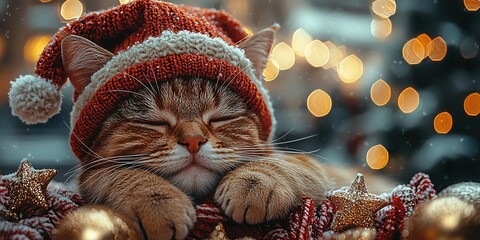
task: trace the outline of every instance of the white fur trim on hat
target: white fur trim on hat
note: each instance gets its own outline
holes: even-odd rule
[[[163,32],[161,36],[157,37],[150,37],[143,42],[134,45],[113,57],[106,65],[94,74],[91,79],[92,81],[78,97],[71,114],[71,126],[74,126],[82,110],[90,99],[100,87],[117,74],[134,65],[153,60],[159,58],[174,54],[195,54],[212,57],[218,59],[223,60],[242,70],[255,84],[265,100],[271,116],[272,124],[272,129],[270,137],[271,139],[274,133],[276,122],[273,112],[273,108],[268,94],[268,90],[264,87],[262,81],[256,77],[255,73],[250,61],[245,55],[243,50],[228,44],[223,40],[219,38],[213,38],[205,34],[186,31],[186,30],[175,33],[167,30]]]
[[[17,116],[24,122],[28,124],[44,123],[52,116],[56,114],[60,111],[60,107],[62,100],[62,95],[56,86],[39,76],[29,75],[24,75],[17,78],[16,81],[12,81],[9,93],[9,104],[12,110],[12,115]]]

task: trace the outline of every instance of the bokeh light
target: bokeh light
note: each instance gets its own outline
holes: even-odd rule
[[[312,38],[304,29],[300,28],[295,31],[292,38],[292,47],[296,54],[301,57],[305,56],[306,52],[305,51],[307,46],[312,40]]]
[[[470,37],[463,40],[460,46],[460,50],[462,55],[465,59],[470,59],[475,57],[478,53],[479,49],[479,45],[476,40],[472,37]]]
[[[131,2],[135,0],[119,0],[120,4],[126,4]]]
[[[279,69],[278,64],[275,59],[274,59],[270,57],[263,72],[264,80],[267,81],[272,81],[277,77],[279,73]]]
[[[402,54],[406,62],[412,65],[417,64],[418,64],[424,59],[425,53],[425,49],[422,44],[417,38],[414,38],[410,40],[403,46],[402,53]]]
[[[370,91],[370,95],[373,102],[378,106],[383,106],[388,103],[391,97],[391,89],[389,85],[384,80],[380,79],[379,78],[372,86]]]
[[[308,96],[307,101],[307,107],[310,112],[315,116],[318,117],[322,117],[327,115],[330,111],[332,107],[332,101],[329,95],[324,91],[320,89],[316,89],[318,90],[315,90]]]
[[[424,49],[424,54],[422,59],[424,59],[430,54],[427,51],[427,47],[429,43],[430,43],[432,39],[427,34],[423,33],[416,37],[416,38],[422,45]]]
[[[410,113],[416,110],[419,105],[420,101],[420,97],[418,93],[414,88],[410,87],[408,87],[401,92],[398,98],[398,106],[401,111],[405,113]]]
[[[476,10],[480,9],[480,1],[478,0],[464,0],[464,4],[465,8],[469,11],[478,11]]]
[[[374,18],[371,23],[371,34],[376,38],[380,40],[384,40],[391,34],[392,30],[392,24],[389,18]]]
[[[38,0],[42,3],[47,3],[53,1],[51,0]]]
[[[38,60],[39,56],[43,51],[46,45],[47,45],[51,38],[51,36],[45,35],[38,35],[40,36],[35,36],[28,39],[24,46],[24,58],[27,62],[31,64],[35,64]]]
[[[246,26],[243,26],[242,28],[247,35],[249,37],[253,35],[254,33],[252,29]]]
[[[78,0],[67,0],[62,4],[60,12],[61,16],[66,20],[70,20],[78,18],[82,15],[83,11],[83,4]]]
[[[322,66],[322,68],[327,69],[337,66],[340,62],[341,60],[345,58],[346,52],[346,48],[343,46],[337,47],[332,43],[330,41],[326,41],[324,44],[328,47],[329,54],[329,58],[327,63]]]
[[[338,68],[338,75],[343,82],[348,83],[352,83],[360,79],[363,74],[363,63],[357,56],[352,54],[348,56],[339,63]]]
[[[447,45],[444,39],[440,37],[435,37],[427,46],[426,51],[428,54],[429,58],[433,61],[441,61],[446,56],[447,50]]]
[[[374,14],[382,18],[387,18],[395,14],[396,10],[396,4],[395,0],[375,0],[372,4],[372,5],[371,9]]]
[[[378,170],[383,168],[388,164],[389,158],[389,154],[387,150],[383,145],[379,144],[370,148],[367,152],[366,157],[366,161],[369,167],[372,169]]]
[[[312,66],[316,67],[320,67],[325,65],[328,61],[330,57],[330,54],[329,49],[326,44],[325,44],[319,40],[314,40],[309,43],[308,44],[305,49],[305,56],[307,60]]]
[[[437,133],[442,134],[447,134],[451,129],[453,125],[453,120],[451,115],[447,112],[442,112],[438,114],[437,114],[435,118],[434,119],[434,128]]]
[[[294,51],[290,46],[283,42],[279,42],[273,49],[272,54],[271,52],[271,57],[273,57],[278,64],[280,70],[286,70],[290,68],[294,65],[295,61],[295,55]]]
[[[467,115],[472,116],[478,116],[476,115],[480,114],[480,94],[476,92],[470,94],[465,98],[464,105],[464,109]]]

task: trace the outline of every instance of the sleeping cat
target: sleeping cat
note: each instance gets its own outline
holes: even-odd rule
[[[212,196],[225,213],[237,222],[254,224],[286,216],[306,195],[318,202],[324,200],[326,191],[334,187],[347,185],[354,175],[353,172],[330,166],[322,166],[309,157],[276,150],[271,142],[262,140],[263,130],[257,115],[249,109],[244,100],[229,88],[229,83],[191,77],[171,79],[161,83],[145,84],[144,88],[123,101],[107,119],[91,144],[90,153],[84,156],[79,182],[80,193],[89,201],[109,206],[136,220],[148,239],[184,239],[195,222],[194,202]],[[72,35],[65,38],[62,43],[63,62],[66,72],[77,92],[82,92],[89,83],[91,75],[111,59],[113,54],[84,38]],[[239,45],[253,64],[257,73],[262,72],[273,42],[276,28],[272,27],[261,31]]]

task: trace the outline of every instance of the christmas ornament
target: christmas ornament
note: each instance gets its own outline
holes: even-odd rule
[[[446,196],[434,199],[419,206],[408,220],[407,229],[402,232],[402,236],[408,240],[420,239],[425,240],[448,239],[478,239],[480,232],[480,207],[474,204],[453,196]]]
[[[140,234],[135,230],[133,222],[125,218],[118,213],[104,206],[96,205],[88,205],[80,208],[78,210],[71,213],[64,218],[55,232],[53,238],[58,240],[65,239],[87,239],[91,240],[122,239],[141,239]]]
[[[228,240],[225,230],[225,229],[222,223],[218,223],[213,232],[210,234],[209,239],[210,240]]]
[[[336,233],[331,236],[323,238],[323,240],[373,240],[375,239],[377,234],[375,228],[352,228],[354,229],[349,229],[345,231],[340,233]]]
[[[339,232],[351,227],[374,227],[374,221],[373,214],[380,209],[388,205],[388,201],[384,198],[373,194],[368,193],[363,175],[362,174],[358,174],[356,179],[352,183],[348,190],[340,189],[331,191],[327,193],[327,198],[333,202],[338,209],[332,225],[332,230]]]
[[[463,183],[454,184],[446,188],[439,193],[439,196],[454,196],[471,203],[480,204],[480,183],[472,182],[461,182]]]
[[[3,179],[8,190],[10,198],[7,202],[8,207],[11,212],[19,213],[26,208],[34,208],[47,210],[49,206],[47,202],[47,186],[56,174],[57,170],[51,169],[35,170],[27,159],[23,159],[16,173],[4,176]]]
[[[6,204],[10,199],[10,193],[7,189],[4,179],[6,176],[0,176],[0,212],[3,212],[7,214],[15,214],[16,218],[0,216],[0,239],[25,239],[38,240],[49,239],[53,231],[65,215],[72,211],[76,210],[83,202],[79,195],[65,189],[64,185],[60,183],[51,182],[47,189],[47,203],[49,207],[47,212],[40,208],[33,208],[24,209],[17,214],[8,210]]]

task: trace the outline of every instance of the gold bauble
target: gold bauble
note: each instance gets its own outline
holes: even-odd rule
[[[82,207],[66,216],[62,221],[54,233],[53,239],[56,240],[68,239],[77,240],[102,240],[113,239],[117,240],[136,239],[142,239],[134,226],[133,222],[125,218],[118,213],[106,207],[98,205],[88,205]]]
[[[454,184],[446,188],[439,193],[439,196],[454,196],[468,202],[478,204],[480,205],[480,183],[472,182],[464,182],[460,183]]]
[[[336,233],[333,235],[329,237],[324,238],[322,239],[329,240],[374,240],[377,234],[376,229],[374,228],[352,228],[354,229],[349,229],[340,233]]]
[[[423,239],[421,240],[455,239],[470,240],[479,239],[480,233],[480,207],[472,203],[463,200],[457,197],[449,196],[444,197],[439,197],[421,205],[415,210],[413,215],[407,220],[406,229],[401,233],[404,239],[412,240]]]

